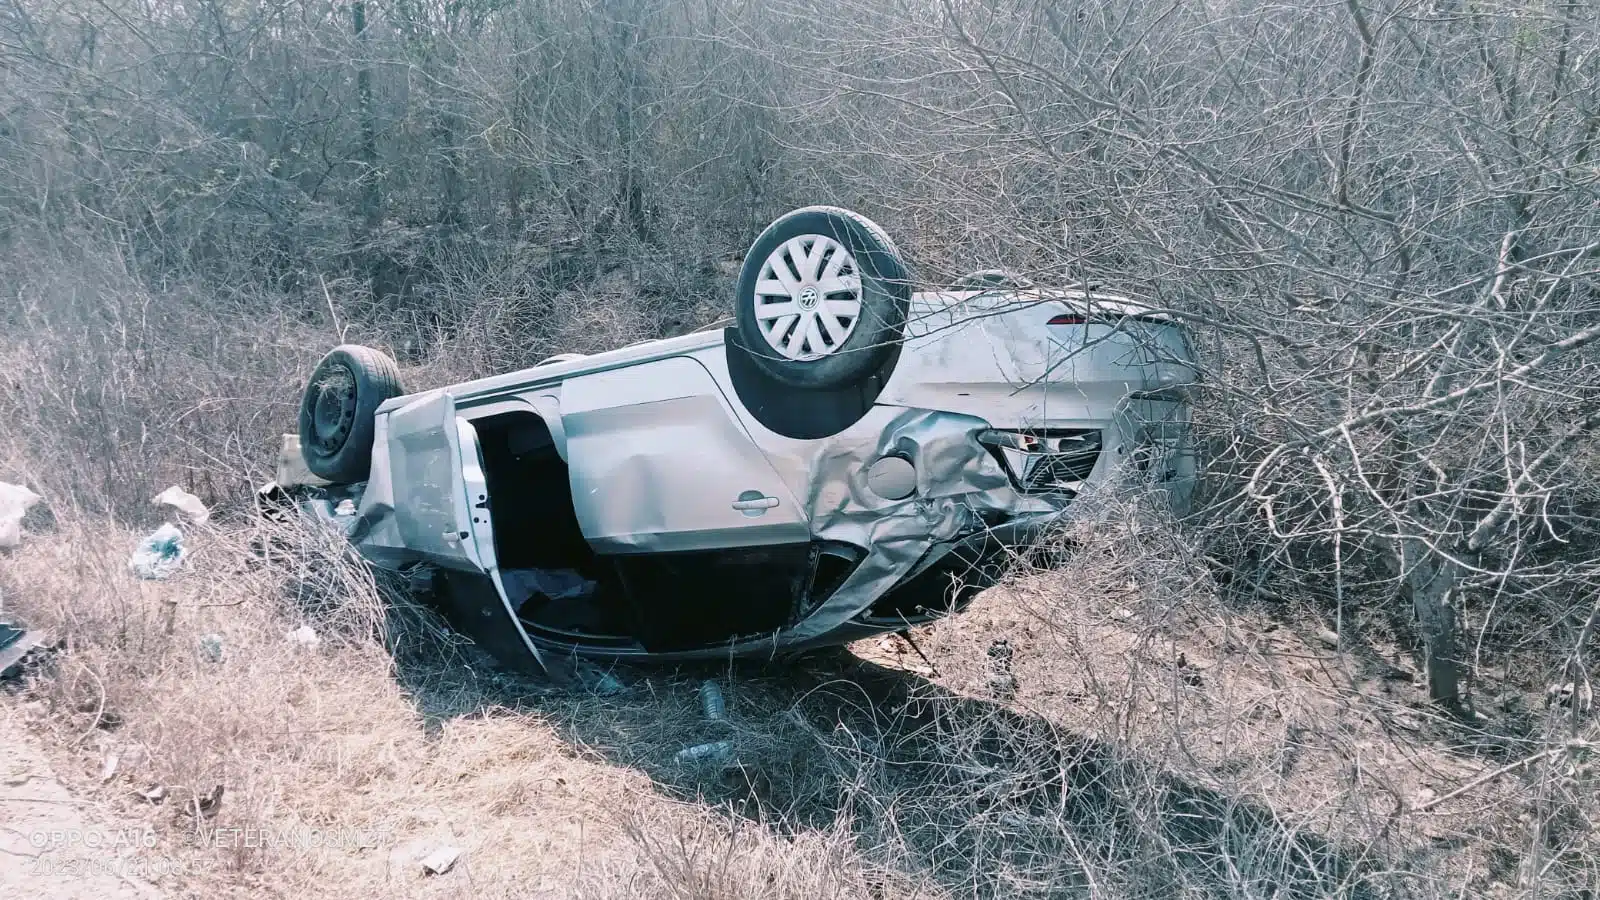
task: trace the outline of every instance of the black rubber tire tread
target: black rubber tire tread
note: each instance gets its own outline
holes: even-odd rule
[[[741,268],[735,303],[736,328],[743,340],[729,346],[729,353],[744,352],[771,379],[794,388],[814,390],[839,390],[855,386],[874,376],[887,380],[886,363],[892,363],[903,335],[911,291],[906,264],[894,242],[876,223],[850,210],[828,206],[810,206],[787,213],[770,224],[754,242]],[[750,300],[768,255],[788,239],[806,234],[825,234],[840,241],[853,256],[862,282],[862,315],[839,350],[821,359],[802,362],[785,358],[771,348],[756,321]]]
[[[799,389],[774,380],[755,364],[755,355],[740,347],[741,335],[730,325],[724,333],[726,359],[731,383],[741,404],[762,426],[785,437],[803,440],[826,438],[837,434],[859,421],[874,405],[898,359],[899,344],[893,348],[895,352],[883,365],[881,370],[854,384],[835,390]]]
[[[346,484],[363,481],[369,477],[372,459],[376,409],[384,402],[405,393],[397,363],[388,355],[378,350],[361,345],[345,344],[334,348],[318,363],[306,385],[299,412],[299,433],[302,456],[309,470],[318,477],[337,484]],[[332,452],[322,450],[314,437],[315,424],[314,417],[320,383],[335,366],[347,370],[354,380],[355,399],[353,420],[341,445]]]

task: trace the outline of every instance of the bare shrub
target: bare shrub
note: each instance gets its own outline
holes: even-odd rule
[[[900,898],[945,896],[935,886],[918,884],[898,874],[864,864],[855,851],[851,835],[843,828],[785,838],[751,824],[720,822],[705,816],[669,821],[625,813],[622,834],[636,848],[639,858],[629,868],[642,869],[622,878],[616,869],[598,873],[576,888],[575,898],[673,898],[679,900],[743,900],[748,897],[775,900],[804,900],[808,898]]]
[[[1329,645],[1317,600],[1226,600],[1186,532],[1147,527],[1126,504],[1104,499],[1101,514],[1081,521],[1066,572],[1022,570],[964,615],[917,639],[941,671],[937,682],[974,698],[995,697],[993,644],[1001,640],[1015,693],[996,706],[941,694],[923,700],[918,739],[864,747],[857,758],[884,761],[905,786],[900,792],[864,792],[914,840],[960,838],[966,857],[943,852],[936,857],[992,892],[1002,872],[1046,895],[1045,885],[1086,882],[1117,897],[1172,892],[1185,896],[1434,896],[1450,883],[1490,897],[1585,890],[1593,884],[1591,823],[1600,809],[1569,792],[1586,780],[1595,727],[1588,723],[1575,744],[1567,712],[1559,709],[1512,740],[1488,731],[1466,736],[1411,691],[1417,673],[1397,646],[1368,634],[1369,643]],[[1545,867],[1535,876],[1517,861],[1534,858]],[[1557,813],[1541,797],[1570,797]],[[1539,704],[1536,685],[1517,702]]]
[[[504,770],[551,763],[570,739],[592,777],[617,760],[649,772],[672,797],[727,801],[798,828],[845,820],[871,867],[927,873],[957,894],[1237,895],[1352,890],[1579,896],[1595,888],[1592,771],[1597,463],[1596,18],[1591,4],[1178,4],[1019,2],[570,3],[229,6],[26,0],[0,11],[0,419],[0,474],[45,494],[58,532],[4,563],[8,599],[76,642],[47,691],[69,742],[95,744],[110,714],[159,749],[152,774],[198,793],[238,760],[268,760],[341,800],[341,779],[377,784],[428,757],[375,634],[395,629],[372,575],[342,559],[334,535],[273,534],[286,553],[255,569],[236,529],[317,356],[345,339],[394,349],[415,388],[443,384],[707,325],[724,312],[733,258],[777,212],[818,201],[857,207],[890,228],[928,286],[1001,265],[1048,285],[1086,279],[1168,312],[1189,324],[1205,375],[1193,394],[1207,470],[1192,519],[1177,526],[1124,497],[1085,498],[1078,521],[1037,558],[1071,567],[1071,577],[1025,571],[963,618],[919,637],[945,674],[910,702],[848,685],[802,692],[760,681],[744,736],[761,771],[710,783],[662,763],[695,729],[643,707],[550,699],[559,740],[448,665],[423,673],[457,718],[431,722],[456,758],[427,788],[470,807],[481,790],[536,791]],[[857,875],[784,874],[767,831],[722,838],[676,822],[674,849],[641,831],[650,891],[795,892],[878,890]],[[195,563],[216,578],[132,582],[123,558],[156,490],[174,482],[220,507]],[[283,736],[306,716],[357,746],[349,766]],[[330,654],[291,664],[280,633],[306,621],[330,635]],[[987,696],[994,638],[1007,640],[1018,696]],[[252,775],[243,791],[263,817],[295,805],[282,788]],[[190,639],[210,629],[238,653],[204,664]],[[844,841],[828,831],[801,855],[821,867]],[[390,730],[363,743],[358,707],[379,711]]]

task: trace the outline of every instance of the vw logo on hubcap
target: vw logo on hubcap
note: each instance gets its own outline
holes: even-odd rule
[[[819,294],[815,287],[808,286],[802,289],[799,294],[797,300],[801,309],[808,310],[814,309],[818,305],[819,299]]]

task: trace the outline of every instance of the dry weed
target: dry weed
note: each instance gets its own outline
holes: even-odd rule
[[[137,581],[126,568],[136,533],[67,519],[0,563],[7,610],[68,640],[32,689],[34,721],[73,762],[77,789],[159,832],[163,850],[196,863],[162,887],[207,897],[232,887],[258,893],[455,894],[468,879],[476,894],[607,897],[1392,897],[1577,895],[1593,883],[1593,773],[1566,720],[1551,714],[1532,744],[1493,754],[1369,659],[1339,652],[1257,610],[1224,603],[1175,530],[1106,504],[1071,535],[1070,573],[1022,570],[962,615],[913,633],[938,675],[917,675],[922,660],[893,639],[779,668],[617,671],[628,689],[617,697],[564,689],[501,672],[420,610],[396,601],[333,533],[312,526],[251,524],[190,529],[191,566],[169,582]],[[422,876],[410,854],[445,842],[463,848],[465,880]],[[673,759],[685,745],[729,738],[738,749],[732,766],[686,767]],[[709,675],[728,692],[726,722],[702,721],[696,687]],[[316,649],[294,645],[284,635],[307,623],[324,639]],[[339,840],[283,839],[314,828]],[[97,776],[112,753],[120,763],[104,784]],[[158,784],[168,795],[156,804],[139,794]],[[209,655],[206,635],[220,636],[221,659]]]

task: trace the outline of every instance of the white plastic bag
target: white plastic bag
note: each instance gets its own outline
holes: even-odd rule
[[[39,495],[23,486],[0,482],[0,549],[13,549],[21,543],[21,521],[28,509],[42,499]]]
[[[209,519],[210,511],[198,497],[176,486],[171,486],[153,498],[152,502],[159,505],[165,505],[173,507],[195,524],[203,524]]]
[[[168,522],[144,538],[130,558],[130,566],[136,575],[142,578],[160,580],[168,577],[180,569],[187,554],[182,544],[182,531]]]

